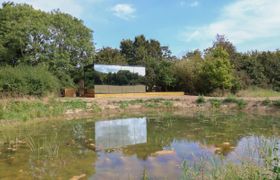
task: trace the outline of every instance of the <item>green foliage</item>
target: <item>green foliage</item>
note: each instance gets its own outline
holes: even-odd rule
[[[1,108],[3,112],[1,118],[1,119],[12,120],[29,120],[33,118],[47,117],[56,116],[62,114],[63,110],[63,108],[60,104],[54,103],[51,105],[46,104],[40,101],[31,102],[19,101],[13,101],[3,104],[1,104]]]
[[[226,97],[223,101],[223,103],[235,103],[239,100],[234,96],[230,96]]]
[[[246,104],[245,100],[236,98],[235,96],[229,96],[223,100],[223,103],[229,104],[230,103],[236,104],[239,109],[242,109],[246,107],[247,103]]]
[[[96,104],[92,104],[91,106],[87,106],[87,102],[85,101],[80,100],[60,101],[53,99],[51,99],[46,102],[40,101],[42,100],[22,101],[5,101],[0,103],[0,121],[1,119],[8,120],[29,120],[34,118],[51,117],[62,115],[68,110],[72,111],[76,109],[85,110],[93,110],[94,112],[98,112],[100,111],[100,107]]]
[[[275,97],[280,96],[280,92],[274,91],[276,90],[260,88],[255,86],[252,87],[248,87],[247,89],[239,91],[237,94],[237,96],[242,97]]]
[[[142,100],[144,99],[139,99],[124,101],[120,101],[114,102],[114,104],[118,104],[121,109],[125,109],[129,107],[131,105],[140,105],[141,107],[152,108],[169,108],[173,107],[173,100],[168,100],[161,98],[151,98],[153,99]]]
[[[0,9],[0,65],[9,65],[13,66],[22,65],[36,66],[42,64],[60,80],[61,86],[71,86],[77,78],[81,78],[81,74],[77,74],[77,65],[82,65],[91,63],[93,59],[94,49],[92,39],[92,31],[83,25],[82,21],[67,14],[57,11],[53,11],[49,13],[37,10],[26,4],[7,4]]]
[[[239,109],[244,109],[246,107],[247,103],[242,99],[241,99],[236,102],[236,103]]]
[[[120,49],[116,49],[108,47],[100,49],[95,56],[92,30],[86,27],[82,21],[68,14],[63,13],[57,10],[48,13],[38,10],[26,4],[4,3],[0,10],[0,66],[11,66],[15,67],[19,65],[34,66],[43,66],[55,76],[59,81],[60,87],[74,87],[85,75],[87,88],[92,88],[95,83],[101,83],[103,77],[89,71],[83,74],[84,67],[94,62],[104,64],[139,65],[146,67],[146,75],[145,80],[141,79],[141,84],[144,81],[147,86],[148,91],[169,91],[174,90],[184,91],[193,94],[209,94],[221,91],[223,96],[225,92],[237,93],[240,89],[244,89],[253,86],[280,91],[280,50],[263,52],[258,52],[238,53],[233,44],[222,35],[217,35],[216,40],[211,47],[204,50],[204,57],[199,50],[187,53],[180,61],[173,61],[178,58],[172,56],[171,52],[167,46],[162,46],[159,41],[152,39],[148,39],[143,35],[136,36],[133,40],[125,39],[120,42]],[[33,87],[34,92],[30,95],[40,95],[41,85],[37,87]],[[117,79],[122,84],[127,81],[123,75],[121,79]],[[22,78],[18,77],[15,83],[19,84],[23,82]],[[38,81],[33,78],[31,81]],[[94,82],[90,81],[94,78]]]
[[[273,106],[278,107],[280,107],[280,100],[276,100],[272,101]]]
[[[177,88],[181,89],[187,92],[194,94],[199,94],[201,90],[201,86],[200,75],[202,69],[203,61],[202,56],[200,51],[197,50],[193,52],[189,52],[186,56],[184,56],[182,60],[175,63],[174,67],[174,72],[176,79]]]
[[[67,109],[86,109],[87,107],[87,102],[80,100],[69,100],[71,101],[67,101],[63,102],[64,107]]]
[[[219,99],[209,99],[210,104],[211,102],[212,107],[217,108],[218,108],[222,105],[222,101]]]
[[[34,96],[43,96],[47,94],[48,93],[58,92],[59,84],[57,79],[49,72],[43,67],[19,66],[15,67],[3,66],[5,67],[0,67],[0,92],[2,95],[19,96],[29,95]]]
[[[209,93],[215,90],[215,89],[230,90],[233,86],[234,76],[233,72],[233,68],[229,60],[227,52],[220,48],[216,48],[208,54],[202,68],[202,71],[200,76],[201,80],[203,83],[203,87],[202,91],[206,92],[204,93]]]
[[[163,104],[164,106],[169,107],[173,107],[173,102],[171,101],[164,101]]]
[[[102,48],[98,53],[97,51],[96,57],[94,63],[97,64],[103,64],[120,65],[126,65],[127,63],[127,62],[126,58],[122,55],[118,49],[115,49],[108,47],[104,48]]]
[[[267,106],[269,106],[270,105],[272,101],[270,99],[266,98],[266,99],[262,101],[262,105]]]
[[[206,101],[204,97],[205,96],[199,96],[196,100],[197,105],[198,104],[202,104],[206,103]]]
[[[152,91],[156,86],[157,90],[167,90],[172,88],[174,84],[175,80],[173,72],[171,67],[172,63],[170,61],[171,57],[168,55],[170,55],[168,47],[162,47],[159,41],[153,39],[147,40],[144,35],[140,35],[135,37],[133,41],[129,39],[121,41],[120,46],[120,51],[123,57],[125,57],[129,65],[140,65],[146,67],[146,77],[145,82],[148,88],[148,91]]]
[[[119,106],[121,109],[125,109],[128,108],[129,104],[129,102],[125,101],[121,101],[123,102],[120,102]]]

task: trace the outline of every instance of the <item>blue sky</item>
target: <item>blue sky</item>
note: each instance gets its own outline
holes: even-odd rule
[[[232,41],[239,51],[258,50],[274,50],[280,47],[280,0],[137,0],[48,0],[15,0],[16,3],[27,3],[33,5],[35,8],[47,11],[54,9],[60,9],[61,11],[69,13],[83,20],[87,26],[91,28],[94,32],[93,37],[97,49],[103,47],[110,46],[115,48],[119,48],[119,43],[122,39],[133,38],[137,35],[143,34],[148,38],[158,39],[162,44],[169,46],[174,55],[179,56],[190,50],[199,49],[204,49],[211,46],[216,34],[224,34],[231,41]],[[1,4],[4,0],[0,0]]]

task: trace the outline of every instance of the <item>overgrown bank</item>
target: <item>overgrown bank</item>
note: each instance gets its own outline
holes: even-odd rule
[[[214,98],[199,96],[185,96],[181,97],[169,97],[147,98],[126,98],[128,99],[112,98],[108,99],[104,98],[91,99],[81,98],[77,99],[59,98],[33,99],[20,99],[16,100],[12,99],[3,99],[0,103],[0,120],[15,120],[24,121],[36,119],[46,119],[60,117],[82,117],[86,115],[88,116],[100,114],[117,113],[138,111],[139,112],[143,112],[159,110],[166,110],[175,111],[179,110],[188,111],[207,111],[211,110],[236,111],[258,111],[262,113],[276,113],[280,112],[280,98],[239,98],[232,96],[224,98]]]

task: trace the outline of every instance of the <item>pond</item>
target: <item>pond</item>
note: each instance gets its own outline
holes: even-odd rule
[[[181,179],[184,175],[184,164],[197,167],[200,162],[213,162],[217,165],[230,162],[238,164],[245,160],[253,161],[262,165],[260,147],[275,146],[280,140],[280,117],[253,115],[238,113],[227,114],[219,113],[197,113],[193,114],[161,112],[135,116],[126,115],[113,118],[70,120],[72,121],[50,121],[23,125],[0,132],[0,178],[13,179],[17,178],[26,179],[68,179],[74,176],[85,177],[91,179],[142,179],[147,176],[153,179]]]

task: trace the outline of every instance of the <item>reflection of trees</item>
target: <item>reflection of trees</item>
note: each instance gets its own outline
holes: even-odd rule
[[[136,73],[132,73],[129,71],[125,70],[121,70],[116,73],[109,73],[106,78],[106,83],[110,85],[132,85],[144,83],[144,78]]]
[[[144,82],[144,77],[138,75],[138,73],[131,73],[130,71],[126,70],[121,70],[116,73],[109,73],[107,74],[95,71],[93,74],[93,79],[95,84],[104,85],[130,85],[143,84]]]
[[[253,135],[261,135],[265,136],[280,135],[280,121],[274,118],[258,116],[249,116],[240,114],[234,115],[215,114],[208,116],[200,115],[193,117],[177,116],[173,117],[173,123],[167,123],[170,119],[170,117],[156,118],[156,120],[147,120],[147,144],[129,146],[123,149],[123,153],[129,155],[136,154],[139,158],[144,159],[156,152],[161,150],[172,143],[174,139],[179,140],[185,140],[197,142],[204,148],[211,148],[215,147],[219,149],[219,153],[225,155],[229,154],[238,143],[242,137]],[[267,130],[271,128],[271,132]]]
[[[0,173],[2,177],[8,177],[16,179],[29,179],[33,178],[38,179],[58,179],[59,177],[63,179],[68,179],[75,175],[79,175],[83,173],[90,175],[95,173],[95,166],[93,166],[97,158],[96,153],[83,146],[80,145],[81,135],[77,140],[77,136],[73,133],[73,127],[82,127],[78,129],[84,129],[83,133],[79,133],[84,135],[88,138],[92,138],[93,136],[92,132],[94,127],[92,123],[63,121],[57,122],[48,121],[30,126],[30,124],[20,128],[16,128],[13,130],[6,130],[11,132],[10,137],[17,138],[19,137],[26,141],[26,147],[20,148],[17,151],[14,155],[16,163],[9,167],[0,160],[0,167],[7,167],[5,168],[0,168]],[[19,174],[19,170],[24,172]]]

